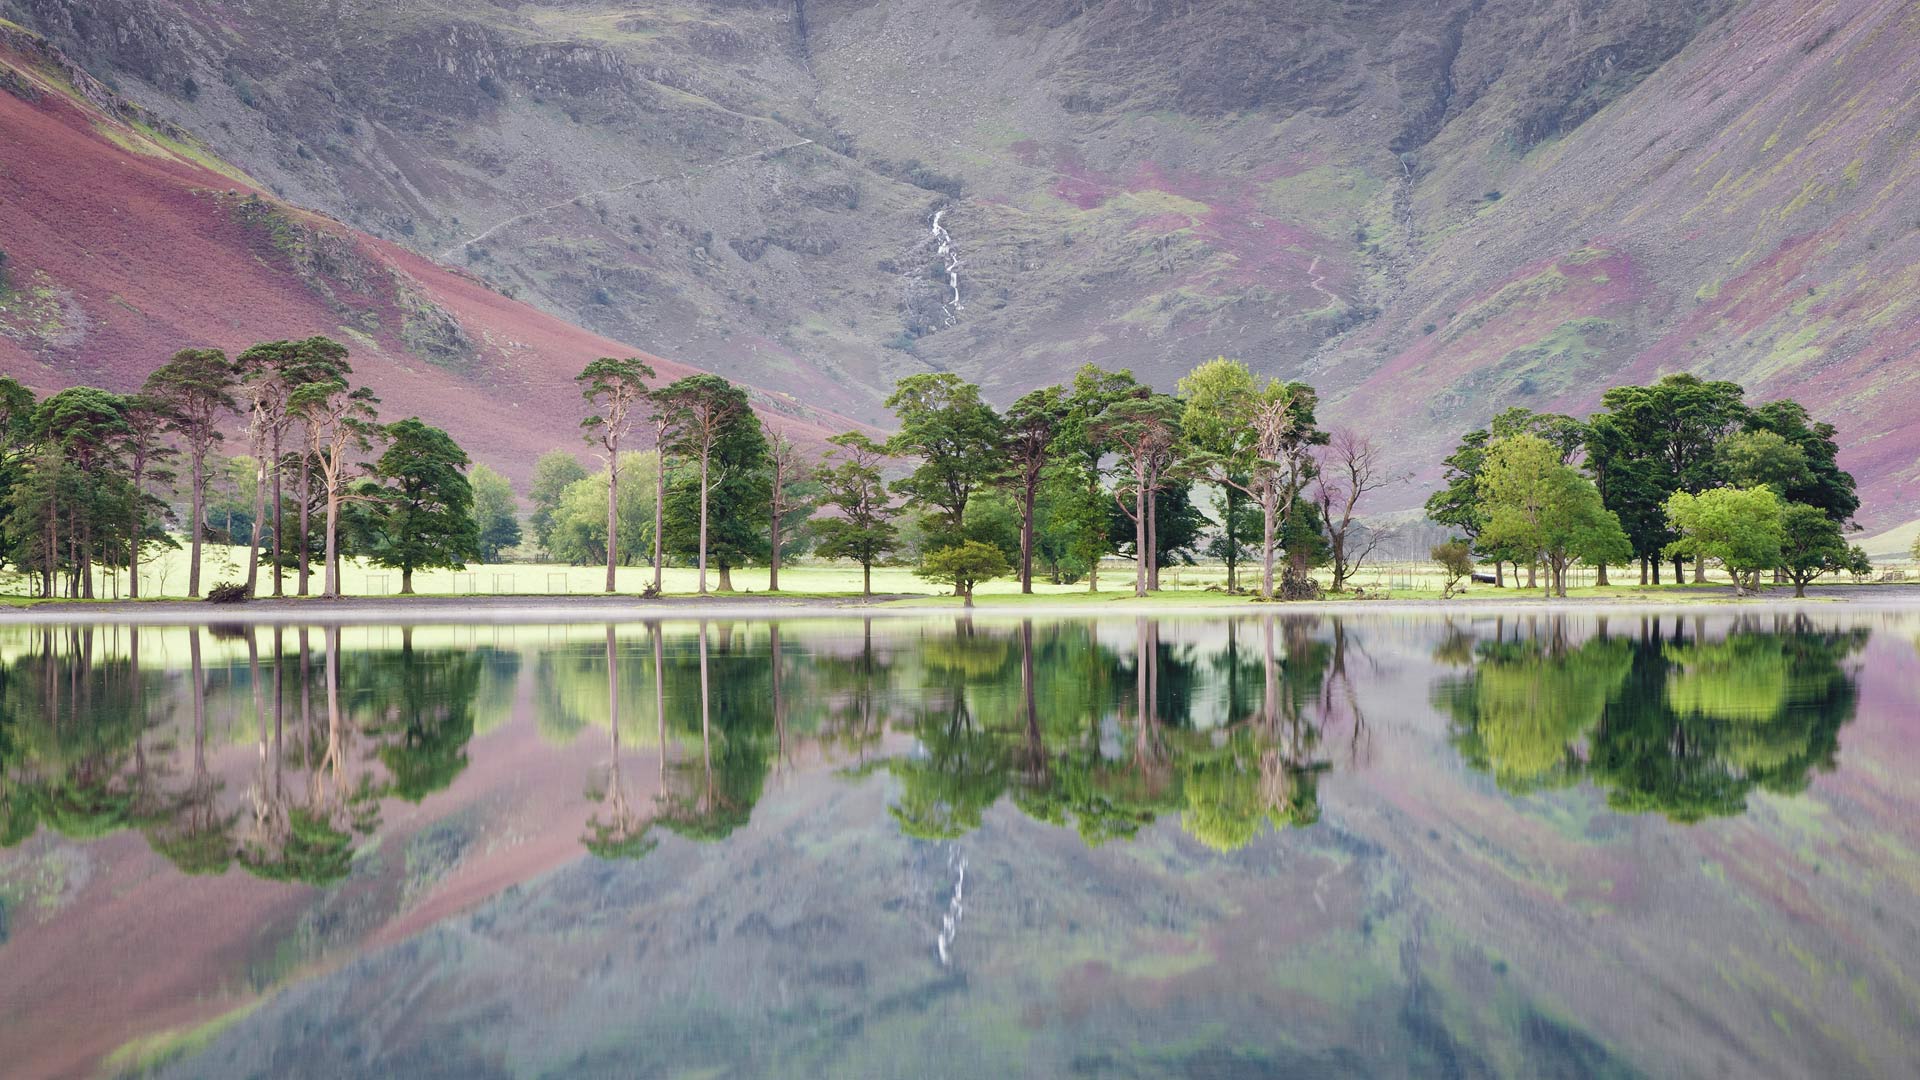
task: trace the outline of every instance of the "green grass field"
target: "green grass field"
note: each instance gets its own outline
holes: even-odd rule
[[[419,571],[414,576],[415,593],[428,596],[487,595],[552,596],[601,594],[604,586],[604,567],[508,563],[473,566],[464,571]],[[1034,595],[1023,596],[1012,578],[983,583],[975,593],[982,606],[1102,602],[1132,598],[1132,565],[1114,560],[1101,568],[1099,593],[1090,592],[1085,582],[1065,586],[1036,581]],[[1591,568],[1576,568],[1570,575],[1569,598],[1684,600],[1692,596],[1720,596],[1727,582],[1724,575],[1710,573],[1708,587],[1684,585],[1639,586],[1632,571],[1615,570],[1616,586],[1596,589]],[[842,598],[859,595],[861,579],[857,565],[804,560],[781,570],[782,597]],[[1365,568],[1353,582],[1368,595],[1404,599],[1439,599],[1443,582],[1435,566],[1401,562]],[[1241,605],[1250,598],[1225,593],[1226,569],[1218,564],[1164,569],[1156,603]],[[142,599],[184,598],[186,594],[189,555],[182,549],[158,554],[142,565]],[[959,604],[940,587],[919,578],[907,567],[876,567],[873,576],[873,592],[907,603]],[[342,592],[349,596],[392,596],[400,592],[399,572],[347,560],[343,570]],[[225,581],[244,581],[246,549],[210,544],[203,553],[202,590]],[[738,596],[768,592],[767,568],[736,569],[731,577]],[[670,566],[663,577],[668,595],[696,594],[697,570]],[[638,594],[652,581],[650,567],[620,567],[616,579],[618,593]],[[0,572],[0,600],[30,598],[34,583],[25,575]],[[1464,595],[1476,597],[1538,595],[1542,590],[1524,590],[1524,576],[1509,575],[1507,590],[1475,585]],[[97,575],[95,597],[106,601],[126,597],[126,574]],[[1242,588],[1257,587],[1258,569],[1242,568]],[[1920,580],[1912,567],[1884,567],[1911,580]],[[297,575],[285,573],[285,592],[294,595]],[[260,595],[269,595],[268,577],[263,567]],[[718,589],[718,572],[710,572],[710,587]],[[310,590],[318,594],[321,584],[316,573]]]

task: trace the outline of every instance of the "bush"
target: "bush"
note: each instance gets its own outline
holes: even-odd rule
[[[206,597],[207,602],[217,604],[234,604],[246,602],[251,598],[247,586],[241,583],[223,582],[212,587]]]
[[[1443,588],[1443,598],[1452,598],[1460,581],[1473,573],[1474,559],[1470,547],[1466,541],[1454,538],[1448,542],[1433,546],[1430,553],[1435,562],[1439,564],[1445,577],[1445,584]]]

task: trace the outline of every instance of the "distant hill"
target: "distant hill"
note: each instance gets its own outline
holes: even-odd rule
[[[1321,386],[1333,421],[1366,424],[1424,482],[1456,434],[1511,404],[1583,412],[1606,385],[1683,369],[1746,382],[1759,400],[1791,393],[1840,426],[1875,529],[1920,515],[1920,31],[1906,0],[1325,0],[1170,3],[1084,0],[364,0],[348,9],[293,0],[0,0],[1,8],[285,198],[482,279],[593,331],[878,424],[892,381],[913,371],[952,370],[979,381],[1001,402],[1092,359],[1168,384],[1191,364],[1222,353]]]

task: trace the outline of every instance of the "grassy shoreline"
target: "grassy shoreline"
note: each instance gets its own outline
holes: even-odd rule
[[[95,600],[0,598],[0,624],[82,621],[180,623],[293,623],[382,621],[459,622],[471,621],[556,622],[700,617],[883,616],[965,612],[960,599],[950,596],[887,594],[864,600],[856,593],[760,592],[671,595],[656,599],[620,594],[350,596],[334,600],[292,597],[223,605],[183,599]],[[1014,615],[1085,616],[1198,614],[1202,615],[1456,613],[1511,610],[1534,612],[1617,611],[1719,608],[1758,610],[1851,607],[1912,607],[1920,604],[1920,585],[1834,585],[1810,587],[1807,598],[1795,599],[1790,588],[1775,588],[1758,597],[1735,597],[1729,585],[1696,585],[1572,590],[1568,598],[1548,598],[1539,591],[1482,589],[1451,600],[1417,594],[1360,599],[1350,595],[1306,602],[1264,603],[1248,596],[1188,589],[1136,598],[1130,592],[1006,594],[979,594],[973,612],[982,616]]]

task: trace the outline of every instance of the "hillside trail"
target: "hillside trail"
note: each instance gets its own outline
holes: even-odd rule
[[[581,193],[559,201],[511,216],[442,252],[438,257],[441,262],[449,261],[461,251],[485,240],[504,229],[595,197],[616,194],[667,180],[688,180],[703,173],[732,164],[765,158],[815,143],[813,139],[801,139],[795,142],[734,156],[681,172],[657,174],[601,189]]]
[[[1318,267],[1321,260],[1320,256],[1316,255],[1312,258],[1307,271],[1310,279],[1308,283],[1310,287],[1326,298],[1331,305],[1345,306],[1345,301],[1340,297],[1324,286],[1325,275],[1318,272]]]

